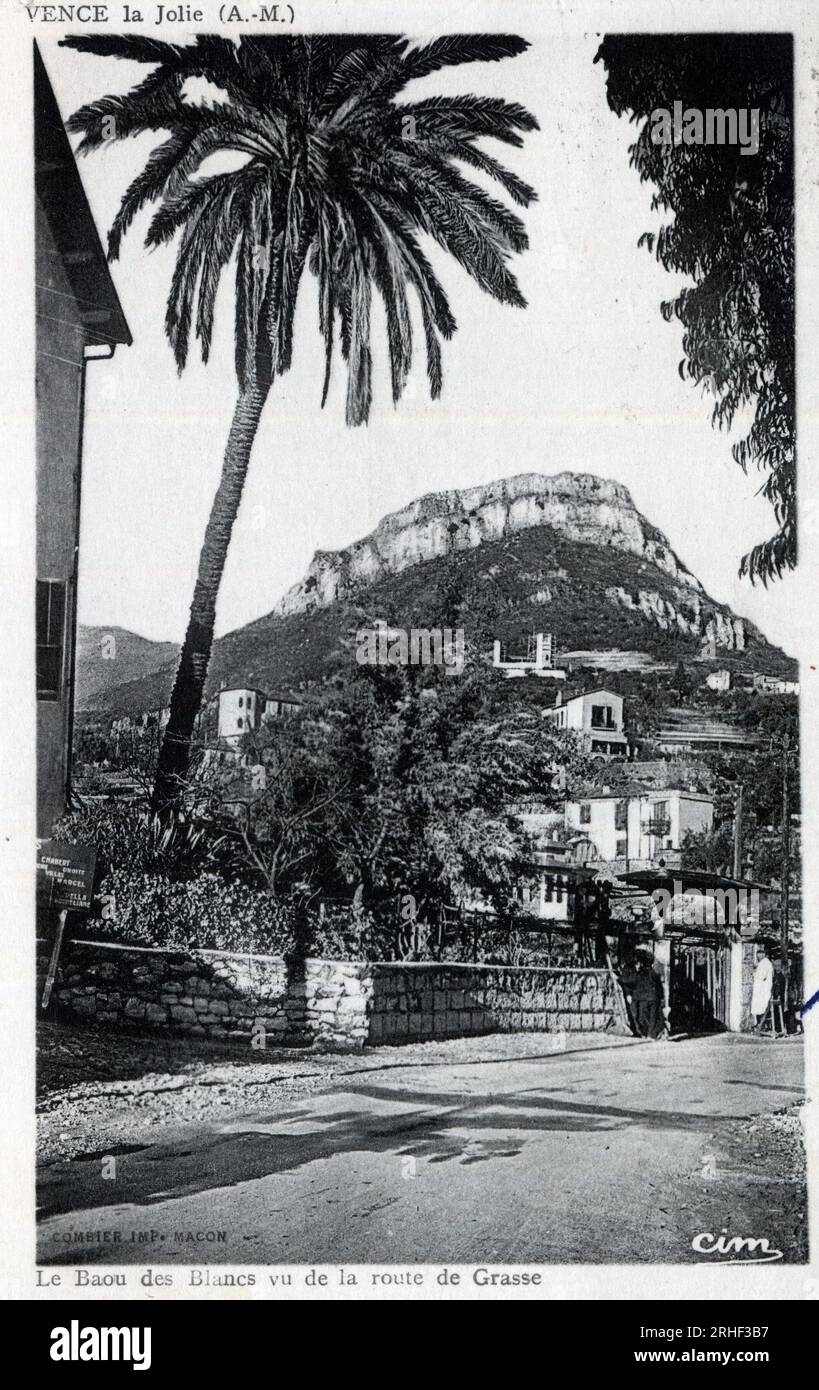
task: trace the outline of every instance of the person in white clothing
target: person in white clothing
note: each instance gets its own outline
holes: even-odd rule
[[[754,973],[751,1006],[751,1012],[754,1017],[754,1028],[759,1029],[763,1022],[770,1002],[774,975],[773,964],[766,947],[763,943],[758,949],[757,962]]]

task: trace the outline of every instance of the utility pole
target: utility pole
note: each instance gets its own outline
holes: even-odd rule
[[[744,786],[741,782],[737,788],[736,795],[734,825],[733,848],[733,877],[738,880],[742,878],[743,825],[742,827]]]
[[[790,860],[790,797],[788,760],[790,743],[789,735],[785,734],[782,740],[782,866],[780,953],[783,976],[784,1005],[787,1009],[788,997],[789,963],[788,955],[789,939],[789,882]]]

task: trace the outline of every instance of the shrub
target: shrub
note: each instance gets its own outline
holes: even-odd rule
[[[207,872],[183,879],[121,867],[112,869],[101,881],[102,917],[87,924],[89,936],[137,945],[186,949],[196,948],[278,955],[290,953],[294,947],[291,916],[286,907],[263,892],[236,881],[228,882],[219,873]]]
[[[219,864],[226,839],[207,823],[190,820],[164,822],[138,802],[88,802],[66,815],[54,828],[55,837],[63,842],[92,845],[96,848],[99,869],[101,873],[120,867],[184,875],[210,869]]]
[[[314,958],[361,961],[391,959],[394,954],[394,928],[379,921],[372,913],[352,908],[321,918],[311,913],[309,921],[307,951]]]

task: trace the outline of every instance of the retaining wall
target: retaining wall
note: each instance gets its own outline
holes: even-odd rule
[[[364,1044],[395,1043],[500,1032],[577,1030],[626,1032],[614,982],[606,970],[425,963],[366,963],[310,959],[306,961],[200,950],[185,952],[73,940],[65,946],[54,986],[53,1001],[60,1009],[112,1027],[212,1038],[263,1036],[265,1045],[320,1046],[332,1049],[360,1049]]]
[[[588,969],[532,967],[502,967],[485,965],[376,963],[371,966],[373,986],[368,1039],[372,1043],[395,1043],[443,1037],[458,1037],[496,1032],[549,1031],[628,1031],[621,1022],[615,983],[605,969]]]
[[[367,1039],[368,966],[364,963],[313,960],[292,962],[276,957],[205,951],[185,952],[75,941],[66,946],[52,994],[57,1007],[110,1026],[211,1038],[258,1036],[271,1045],[324,1045],[334,1048],[360,1048]]]

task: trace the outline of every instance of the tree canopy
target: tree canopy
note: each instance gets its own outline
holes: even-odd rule
[[[742,558],[739,572],[766,583],[797,563],[795,430],[793,48],[790,34],[768,34],[606,35],[596,56],[606,65],[608,105],[641,125],[629,157],[640,178],[655,185],[650,207],[672,215],[657,233],[647,231],[640,239],[667,270],[686,275],[694,282],[661,306],[664,317],[684,325],[681,376],[704,386],[714,397],[712,423],[729,430],[739,412],[752,407],[753,421],[747,434],[733,445],[733,457],[745,472],[753,466],[764,475],[760,491],[773,508],[777,530]],[[698,143],[695,120],[679,140],[657,139],[656,112],[673,112],[677,101],[684,111],[758,113],[758,150],[736,143]]]
[[[521,104],[496,97],[439,95],[397,103],[406,84],[454,64],[495,61],[524,52],[527,41],[509,34],[455,34],[417,46],[401,35],[255,35],[237,40],[200,33],[191,44],[173,44],[140,35],[71,36],[62,42],[79,51],[151,65],[153,71],[129,92],[93,101],[73,113],[68,129],[81,134],[79,153],[146,132],[166,133],[126,192],[108,237],[109,258],[117,258],[123,237],[142,208],[158,203],[146,236],[148,248],[179,238],[176,265],[167,305],[166,330],[181,371],[193,337],[209,357],[219,281],[236,257],[235,335],[237,372],[242,389],[251,380],[267,384],[291,365],[295,303],[306,264],[318,279],[320,329],[326,353],[323,401],[327,396],[337,331],[347,371],[347,421],[354,426],[367,421],[372,397],[371,310],[374,290],[383,298],[393,399],[399,400],[408,376],[414,347],[408,293],[413,291],[420,307],[431,395],[441,394],[441,340],[450,338],[457,326],[445,292],[422,247],[419,235],[431,236],[490,296],[516,306],[526,303],[507,261],[529,244],[521,217],[464,174],[461,165],[493,179],[514,202],[526,207],[536,192],[479,144],[486,136],[514,148],[538,122]],[[245,157],[239,168],[208,174],[208,156],[228,151]]]
[[[574,735],[552,729],[536,710],[509,706],[502,678],[479,663],[468,663],[463,675],[451,680],[438,667],[362,666],[306,699],[299,715],[246,738],[245,749],[249,790],[244,793],[247,861],[255,879],[260,876],[273,891],[288,892],[297,878],[309,879],[318,893],[348,897],[355,893],[364,907],[376,907],[409,892],[421,913],[477,895],[501,911],[508,908],[514,886],[531,859],[514,807],[532,798],[557,809],[562,803],[562,770],[589,771],[590,761]],[[252,784],[260,766],[268,768],[255,795]]]

